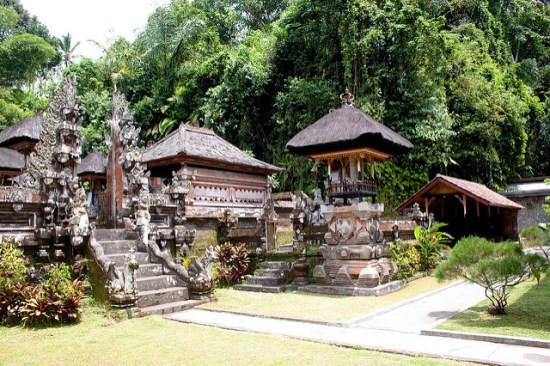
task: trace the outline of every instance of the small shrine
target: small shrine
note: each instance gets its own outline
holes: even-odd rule
[[[341,95],[342,107],[332,111],[296,135],[285,145],[289,152],[309,158],[314,160],[313,172],[317,179],[318,167],[322,164],[326,165],[328,174],[325,183],[327,200],[322,200],[320,187],[316,187],[313,201],[301,205],[308,207],[310,212],[306,216],[311,221],[327,224],[323,243],[320,248],[325,263],[314,268],[313,275],[318,286],[312,286],[309,290],[317,292],[353,295],[365,295],[387,293],[395,290],[400,286],[391,286],[399,268],[388,259],[389,244],[385,240],[380,225],[380,216],[384,209],[384,204],[377,202],[377,184],[374,172],[374,164],[383,162],[393,156],[410,151],[414,147],[409,141],[392,130],[376,121],[370,116],[353,106],[354,97],[347,91]],[[299,224],[294,229],[303,230]]]

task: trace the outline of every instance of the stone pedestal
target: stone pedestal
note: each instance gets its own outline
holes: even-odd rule
[[[398,270],[396,265],[387,258],[390,246],[385,242],[383,233],[380,229],[379,215],[383,212],[383,204],[372,204],[363,202],[343,207],[328,206],[323,214],[328,224],[328,232],[324,235],[325,243],[320,249],[325,260],[323,264],[315,267],[313,273],[315,279],[318,285],[345,287],[373,288],[391,281],[395,279]]]

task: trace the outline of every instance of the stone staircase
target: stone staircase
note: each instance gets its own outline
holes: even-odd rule
[[[234,286],[237,290],[259,292],[279,293],[285,291],[288,287],[293,278],[293,272],[291,268],[291,264],[288,262],[262,262],[256,270],[254,274],[246,276],[246,283]]]
[[[136,258],[139,264],[136,281],[137,285],[138,295],[137,307],[131,309],[133,316],[143,316],[155,314],[161,315],[189,309],[205,302],[198,300],[190,300],[188,289],[175,275],[163,273],[163,265],[156,263],[151,263],[149,259],[148,253],[140,252],[136,252]],[[131,246],[136,247],[137,236],[135,232],[121,229],[96,229],[95,236],[97,240],[101,245],[108,258],[113,262],[118,269],[123,270],[125,256],[128,252]]]

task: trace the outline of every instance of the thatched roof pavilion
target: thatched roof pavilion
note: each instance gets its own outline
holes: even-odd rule
[[[102,190],[102,184],[105,185],[106,183],[106,158],[102,153],[98,152],[96,147],[94,147],[92,152],[89,153],[80,163],[77,168],[77,174],[81,180],[90,182],[90,191],[94,192],[98,192]]]
[[[332,203],[332,198],[343,198],[345,204],[348,198],[372,197],[375,201],[377,194],[377,186],[374,176],[374,162],[382,162],[395,155],[406,153],[413,148],[412,143],[391,129],[379,123],[367,114],[353,106],[354,97],[347,91],[341,95],[342,107],[332,111],[294,136],[286,145],[287,151],[313,159],[315,163],[314,168],[315,173],[320,163],[325,163],[328,168],[329,198]],[[367,174],[366,163],[370,164],[370,179]]]
[[[44,121],[42,117],[36,115],[34,116],[20,121],[0,132],[0,147],[10,147],[26,154],[38,142]]]
[[[0,147],[0,186],[10,182],[5,180],[5,178],[14,177],[20,175],[25,164],[25,159],[24,155],[12,149]]]
[[[331,112],[294,136],[286,145],[286,149],[293,154],[309,156],[342,150],[349,150],[367,147],[377,152],[380,158],[401,154],[410,151],[413,147],[412,143],[394,131],[374,120],[371,116],[356,108],[351,103],[343,102],[342,107]]]
[[[148,168],[178,163],[182,162],[223,169],[264,174],[271,174],[282,170],[282,169],[254,158],[215,134],[212,130],[181,124],[178,129],[148,148],[142,155],[142,162],[146,164]]]
[[[96,150],[98,149],[94,147],[92,152],[91,152],[82,160],[78,166],[77,171],[77,176],[92,175],[100,175],[105,176],[106,172],[106,160],[105,156],[101,153]]]
[[[4,171],[8,170],[21,172],[25,164],[25,160],[24,155],[12,149],[0,147],[0,171]]]

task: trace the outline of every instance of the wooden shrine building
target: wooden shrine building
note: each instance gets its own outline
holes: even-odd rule
[[[177,130],[146,149],[143,153],[141,161],[150,173],[150,186],[152,198],[151,222],[158,226],[172,226],[172,221],[184,216],[186,224],[196,227],[198,236],[202,228],[207,231],[222,223],[225,238],[234,242],[254,242],[259,245],[259,238],[264,237],[269,247],[274,239],[275,231],[273,220],[265,216],[274,215],[271,198],[271,186],[267,176],[282,170],[277,167],[254,158],[215,134],[212,130],[181,124]],[[265,227],[259,224],[264,222],[271,223]],[[172,200],[162,199],[168,194]]]
[[[10,186],[16,183],[17,177],[21,174],[25,164],[25,159],[24,155],[12,149],[0,147],[0,186]]]
[[[369,197],[376,203],[377,187],[374,175],[374,162],[383,162],[393,156],[409,152],[413,147],[412,143],[394,131],[376,121],[370,116],[353,105],[353,96],[347,91],[341,95],[343,107],[334,110],[294,136],[286,145],[287,150],[291,153],[308,157],[314,160],[314,170],[316,174],[320,163],[326,164],[328,169],[328,195],[329,203],[334,203],[336,198],[343,199],[345,205],[349,199]]]
[[[522,206],[491,190],[484,185],[457,178],[442,175],[438,175],[431,181],[396,209],[401,213],[409,208],[416,202],[426,215],[433,214],[435,220],[449,224],[445,229],[457,240],[464,236],[473,235],[484,237],[497,242],[509,239],[518,239],[518,226],[517,222],[518,212]]]

